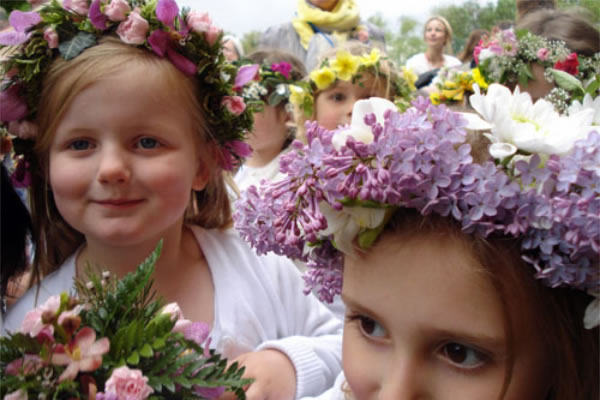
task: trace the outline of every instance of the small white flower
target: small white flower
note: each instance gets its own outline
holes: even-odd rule
[[[340,211],[335,210],[327,202],[320,202],[319,207],[321,212],[327,221],[328,227],[321,233],[325,236],[333,234],[336,248],[346,254],[353,254],[353,242],[362,228],[376,228],[384,221],[385,213],[385,209],[381,208],[351,207],[345,207]]]
[[[335,134],[332,139],[332,144],[335,149],[339,151],[345,144],[348,137],[352,137],[357,141],[367,144],[371,143],[374,138],[371,127],[366,124],[364,120],[366,115],[374,114],[377,122],[383,125],[384,119],[384,113],[388,110],[396,111],[397,109],[394,103],[386,99],[374,97],[364,100],[360,100],[355,103],[353,109],[351,123],[349,128],[340,131]]]

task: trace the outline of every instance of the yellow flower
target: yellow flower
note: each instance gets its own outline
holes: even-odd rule
[[[331,68],[327,67],[322,67],[321,69],[315,70],[310,73],[310,78],[317,86],[318,90],[323,90],[330,86],[336,79],[336,74]]]
[[[472,71],[472,75],[474,82],[478,84],[481,89],[487,89],[488,85],[480,71],[479,68],[474,68]]]
[[[306,94],[303,88],[300,87],[295,85],[289,85],[290,93],[290,95],[289,100],[294,104],[299,104],[297,105],[303,104]]]
[[[439,92],[432,92],[430,95],[430,99],[433,105],[439,105],[441,102],[441,96]]]
[[[411,91],[415,91],[416,90],[415,83],[417,79],[417,75],[412,71],[412,69],[406,67],[402,67],[402,76],[403,78],[407,83]]]
[[[373,48],[370,54],[366,54],[360,57],[360,63],[365,66],[367,67],[375,65],[379,61],[380,57],[380,50],[377,48]]]
[[[357,71],[360,65],[360,59],[357,57],[352,55],[347,51],[341,50],[336,53],[336,59],[331,62],[331,66],[333,70],[336,73],[338,78],[345,81],[349,81]]]

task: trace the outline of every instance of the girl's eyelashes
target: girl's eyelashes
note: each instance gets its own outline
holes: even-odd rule
[[[372,318],[365,315],[357,314],[349,314],[346,318],[348,322],[354,323],[358,324],[359,329],[364,336],[377,339],[385,338],[387,336],[387,332],[385,328],[378,322]]]
[[[154,149],[160,146],[161,145],[159,141],[158,140],[151,137],[142,137],[136,143],[137,147],[144,149]]]
[[[460,370],[466,371],[478,369],[488,364],[491,360],[491,356],[482,351],[471,346],[456,342],[447,342],[440,347],[438,351],[441,357]]]
[[[341,102],[345,100],[346,98],[345,94],[344,94],[340,92],[334,92],[328,97],[332,100],[336,102]]]
[[[85,139],[76,139],[69,142],[69,143],[67,147],[72,150],[80,151],[87,150],[91,148],[92,148],[92,144],[89,140]]]

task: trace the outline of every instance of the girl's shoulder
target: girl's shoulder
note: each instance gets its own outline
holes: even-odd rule
[[[20,327],[23,319],[27,312],[44,303],[50,297],[65,292],[71,292],[73,285],[73,280],[75,277],[75,264],[76,252],[64,262],[59,269],[46,276],[39,285],[36,285],[28,289],[23,296],[16,301],[8,310],[4,317],[2,331],[3,336],[7,331],[16,332]]]
[[[462,65],[462,62],[457,58],[451,55],[444,54],[444,66],[449,67],[454,67]]]

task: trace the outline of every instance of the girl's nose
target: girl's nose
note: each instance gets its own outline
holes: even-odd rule
[[[394,365],[390,365],[382,379],[379,392],[378,400],[416,400],[428,398],[426,383],[423,379],[427,372],[423,370],[426,366],[413,360],[403,359],[393,361]]]
[[[107,148],[102,151],[100,155],[101,159],[100,160],[98,172],[98,180],[102,183],[125,183],[129,181],[131,177],[131,171],[127,154],[122,150],[108,145]]]

